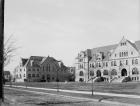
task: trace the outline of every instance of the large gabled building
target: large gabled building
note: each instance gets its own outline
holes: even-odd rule
[[[121,82],[127,77],[131,78],[132,81],[140,81],[140,41],[137,41],[133,43],[123,37],[121,41],[117,44],[101,47],[95,48],[80,52],[78,55],[78,57],[76,59],[76,81],[82,81],[89,82],[91,78],[95,78],[94,79],[95,82],[97,78],[103,77],[104,80],[102,81],[117,82]],[[91,53],[88,54],[86,53],[87,51]]]
[[[32,56],[28,59],[21,58],[20,64],[15,68],[15,81],[18,82],[22,82],[26,81],[31,82],[41,82],[39,81],[53,82],[57,81],[57,79],[62,82],[67,81],[69,81],[69,77],[71,74],[71,72],[69,72],[68,67],[66,67],[63,63],[62,61],[59,67],[58,60],[54,59],[54,58],[49,56],[47,57],[36,56]]]

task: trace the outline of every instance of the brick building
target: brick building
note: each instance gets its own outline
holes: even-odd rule
[[[33,82],[38,82],[43,81],[50,82],[54,82],[58,79],[61,82],[65,81],[69,81],[69,75],[71,75],[71,73],[69,72],[67,67],[63,64],[63,63],[62,61],[59,67],[58,60],[57,60],[52,57],[47,56],[49,57],[33,56],[32,56],[28,59],[25,59],[21,58],[20,65],[18,65],[15,69],[15,76],[16,82],[22,82],[26,81]]]

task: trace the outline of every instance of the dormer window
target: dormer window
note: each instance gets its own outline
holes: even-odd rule
[[[122,45],[120,46],[125,46],[126,44],[126,42],[124,42],[120,44]]]

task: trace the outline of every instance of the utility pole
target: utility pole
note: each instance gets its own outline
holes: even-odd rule
[[[4,0],[0,0],[0,103],[4,101],[3,86],[3,80],[4,74],[3,76],[4,64],[4,55],[3,57],[4,51]]]

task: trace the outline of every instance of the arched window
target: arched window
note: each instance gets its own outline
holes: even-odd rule
[[[117,75],[117,72],[114,68],[111,72],[111,75]]]
[[[90,71],[90,76],[94,76],[94,72],[92,71]]]
[[[84,75],[83,71],[80,71],[79,76],[84,76]]]
[[[132,69],[132,74],[139,74],[139,72],[137,68],[136,67]]]
[[[103,75],[108,75],[108,70],[104,70],[103,73]]]

